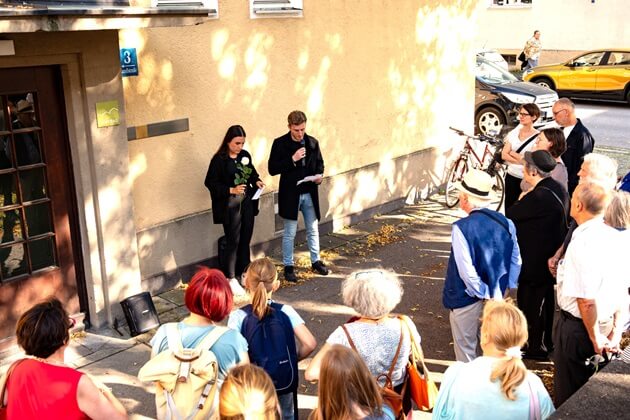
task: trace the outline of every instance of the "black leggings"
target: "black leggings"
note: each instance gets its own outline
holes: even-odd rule
[[[513,176],[509,174],[506,174],[505,181],[505,208],[506,210],[518,200],[521,193],[522,192],[520,186],[522,179]]]
[[[254,220],[254,211],[252,202],[250,197],[246,197],[230,196],[224,220],[223,226],[226,239],[226,251],[227,267],[221,267],[228,279],[240,276],[250,262],[250,251],[249,246],[253,234]]]

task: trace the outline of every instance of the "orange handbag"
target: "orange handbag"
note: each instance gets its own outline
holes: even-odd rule
[[[402,315],[400,318],[406,326],[410,336],[412,349],[409,361],[407,365],[408,382],[409,390],[412,399],[420,410],[427,411],[432,409],[437,398],[438,390],[435,382],[430,379],[430,373],[425,363],[421,346],[415,342],[409,323],[413,321]]]

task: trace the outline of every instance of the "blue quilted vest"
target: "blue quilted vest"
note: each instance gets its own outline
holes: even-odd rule
[[[494,290],[498,283],[503,294],[508,286],[510,263],[514,244],[509,233],[508,219],[500,213],[486,209],[480,209],[472,212],[467,217],[455,222],[465,237],[469,247],[473,264],[481,280],[488,285],[490,290]],[[470,305],[478,301],[478,297],[473,297],[466,293],[464,283],[459,275],[451,246],[451,251],[447,269],[443,294],[443,306],[449,309],[455,309]]]

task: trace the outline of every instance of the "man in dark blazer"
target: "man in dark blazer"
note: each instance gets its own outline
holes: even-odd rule
[[[551,334],[555,307],[554,286],[555,280],[548,268],[547,261],[562,243],[567,231],[567,225],[569,198],[567,190],[550,176],[557,163],[553,157],[545,150],[526,152],[524,158],[524,178],[533,188],[527,192],[512,206],[506,210],[506,216],[515,223],[522,260],[522,265],[518,283],[517,298],[518,306],[527,317],[529,337],[525,357],[533,359],[544,360],[552,349],[553,343]]]
[[[595,141],[590,132],[575,115],[575,107],[573,102],[567,98],[560,98],[553,106],[552,110],[554,119],[559,126],[563,129],[567,145],[567,149],[561,156],[568,173],[568,190],[570,196],[579,182],[578,174],[585,155],[593,151]]]
[[[302,111],[293,111],[288,116],[288,124],[289,132],[274,140],[268,162],[268,169],[271,176],[280,174],[279,193],[279,215],[283,218],[284,226],[282,245],[284,272],[285,280],[292,282],[297,282],[294,266],[294,241],[297,229],[298,212],[302,212],[306,229],[308,246],[313,270],[322,275],[327,275],[329,271],[324,263],[320,259],[318,222],[321,217],[319,206],[318,187],[323,178],[324,164],[318,141],[313,137],[306,134],[305,130],[307,118]],[[306,177],[310,177],[306,181],[302,182]]]

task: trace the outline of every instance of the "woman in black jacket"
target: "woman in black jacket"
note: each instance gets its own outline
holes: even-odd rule
[[[237,279],[243,272],[250,262],[250,252],[249,247],[254,225],[254,218],[258,213],[258,200],[251,199],[258,188],[263,188],[264,184],[253,165],[251,155],[243,149],[246,139],[246,134],[241,125],[232,125],[228,130],[218,150],[211,160],[205,180],[205,185],[210,191],[212,203],[213,219],[214,224],[222,224],[225,232],[226,244],[225,252],[226,258],[225,266],[221,268],[229,280],[233,291],[237,294],[244,294],[244,290],[240,286]]]

